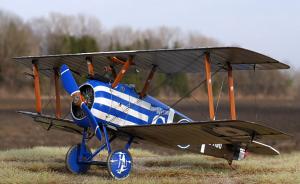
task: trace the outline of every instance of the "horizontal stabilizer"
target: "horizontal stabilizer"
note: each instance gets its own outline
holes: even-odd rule
[[[256,141],[252,141],[252,143],[247,146],[247,151],[258,154],[267,155],[278,155],[280,154],[279,151],[272,147],[266,144]]]

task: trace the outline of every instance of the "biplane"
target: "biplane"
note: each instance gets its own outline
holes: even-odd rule
[[[82,174],[87,172],[91,165],[105,166],[114,179],[124,179],[128,177],[133,167],[133,161],[129,151],[132,143],[143,141],[175,149],[180,149],[192,152],[226,159],[231,164],[233,160],[243,160],[249,151],[260,154],[271,155],[280,154],[277,150],[262,142],[267,139],[275,140],[288,138],[288,135],[278,130],[257,123],[237,119],[235,104],[233,70],[261,70],[288,69],[289,66],[262,54],[238,47],[215,47],[212,48],[170,49],[122,51],[86,53],[19,57],[13,58],[19,63],[32,68],[36,101],[36,112],[18,111],[20,113],[32,117],[34,121],[46,126],[64,131],[80,134],[82,138],[80,143],[71,147],[66,155],[66,166],[69,171],[76,174]],[[207,88],[209,116],[209,121],[194,120],[173,108],[161,102],[148,94],[149,86],[156,72],[170,74],[181,72],[190,73],[203,72],[205,77],[203,81]],[[228,90],[230,115],[228,119],[215,120],[214,101],[212,91],[212,72],[228,72]],[[48,115],[42,112],[40,85],[40,73],[55,80],[55,86],[56,102],[54,115]],[[122,79],[136,68],[149,73],[142,90],[138,91],[131,85],[121,83]],[[60,80],[64,89],[72,98],[70,112],[72,118],[61,118]],[[93,152],[88,148],[87,143],[93,136],[100,141],[98,148]],[[117,137],[127,141],[121,149],[114,149],[111,144]],[[106,161],[96,161],[95,157],[105,150],[109,153]],[[86,77],[86,81],[79,85],[72,74]],[[110,73],[110,77],[97,73],[105,68]]]

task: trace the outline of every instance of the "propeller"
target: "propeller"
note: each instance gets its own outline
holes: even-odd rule
[[[71,95],[73,99],[73,103],[78,106],[80,106],[87,116],[89,120],[90,126],[93,130],[94,131],[97,138],[101,141],[102,135],[98,124],[95,118],[86,104],[84,99],[80,92],[79,88],[70,70],[67,65],[62,65],[60,69],[60,72],[62,84],[66,92]]]

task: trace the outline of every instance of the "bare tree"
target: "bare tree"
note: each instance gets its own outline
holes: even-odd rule
[[[210,47],[223,45],[217,40],[195,32],[186,33],[182,32],[179,28],[162,26],[154,28],[141,30],[132,28],[128,26],[118,26],[111,29],[105,29],[97,18],[83,15],[66,15],[57,13],[53,13],[46,17],[35,18],[27,23],[25,23],[15,15],[4,11],[0,11],[0,85],[11,86],[17,84],[27,84],[21,74],[20,66],[11,61],[10,58],[14,56],[27,55],[49,54],[68,53],[88,50],[80,47],[82,39],[89,40],[90,46],[85,48],[96,48],[96,50],[119,50],[152,49],[175,48],[183,47],[187,48],[196,47]],[[292,76],[280,71],[261,72],[257,71],[255,72],[252,71],[248,72],[235,72],[236,83],[239,94],[248,95],[259,93],[266,95],[290,94],[290,91],[300,90],[299,77],[295,77],[292,81]],[[193,84],[197,83],[203,76],[196,74],[188,74],[186,80]],[[184,76],[177,76],[178,80],[178,88],[176,88],[176,82],[171,84],[175,89],[179,89],[183,81],[180,79],[186,78],[185,73]],[[218,86],[223,78],[221,75],[214,79],[214,85]],[[255,73],[256,83],[253,79]],[[182,93],[185,91],[178,90]],[[72,47],[76,42],[76,46]],[[228,91],[222,90],[226,93]]]
[[[222,45],[220,43],[220,42],[213,38],[208,37],[198,33],[192,32],[185,37],[187,37],[184,42],[184,46],[189,48],[196,47],[214,47]]]
[[[37,45],[36,40],[32,32],[31,28],[15,15],[4,11],[0,11],[0,60],[1,61],[0,65],[1,77],[2,81],[1,85],[10,86],[21,86],[23,83],[20,82],[16,85],[15,84],[16,81],[24,81],[24,77],[21,74],[20,66],[11,60],[12,57],[24,55],[34,55],[38,53],[38,49]]]

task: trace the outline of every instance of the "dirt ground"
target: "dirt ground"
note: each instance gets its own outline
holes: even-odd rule
[[[78,143],[80,140],[80,136],[69,133],[53,130],[47,131],[32,121],[32,119],[16,113],[17,110],[34,110],[34,100],[24,100],[17,99],[13,100],[9,99],[2,99],[0,107],[0,116],[1,120],[0,125],[0,149],[3,150],[14,148],[24,148],[38,146],[69,146]],[[273,145],[283,152],[292,150],[293,149],[300,149],[300,124],[299,120],[300,116],[300,102],[292,100],[268,100],[256,99],[256,103],[254,99],[252,100],[237,100],[237,109],[238,119],[244,120],[255,121],[276,128],[292,135],[292,139],[282,142],[269,142],[269,144]],[[208,120],[208,111],[207,102],[196,103],[189,101],[183,101],[174,108],[196,120]],[[224,119],[229,118],[228,106],[227,102],[220,102],[216,115],[216,119]],[[137,147],[152,148],[151,146],[143,145],[136,146]],[[68,110],[67,103],[64,103],[65,108],[64,112]],[[47,107],[52,107],[50,103]],[[48,113],[52,113],[48,109]]]
[[[131,153],[133,157],[133,169],[129,177],[122,181],[118,181],[111,178],[108,173],[106,168],[101,168],[98,166],[92,166],[86,174],[80,175],[71,174],[65,167],[64,159],[68,148],[64,147],[36,147],[24,149],[13,149],[6,151],[0,151],[0,184],[12,183],[37,184],[43,183],[60,184],[78,183],[79,184],[109,184],[113,183],[132,184],[147,184],[168,183],[185,184],[189,183],[202,184],[280,184],[295,184],[300,182],[299,158],[300,152],[296,151],[289,153],[284,153],[278,156],[272,157],[266,157],[254,155],[249,155],[245,160],[233,162],[232,169],[225,160],[196,154],[172,155],[163,155],[140,149],[131,149]],[[106,151],[97,156],[97,160],[105,160],[107,156]]]

